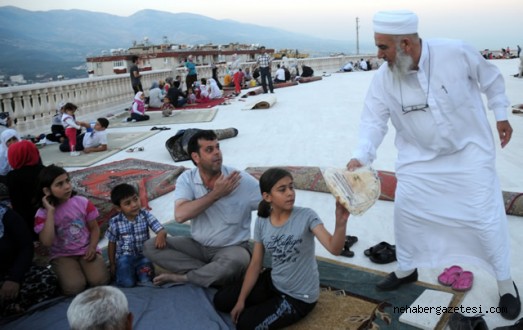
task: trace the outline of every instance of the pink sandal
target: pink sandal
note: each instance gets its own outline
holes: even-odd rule
[[[460,266],[454,265],[449,268],[446,268],[438,277],[438,282],[443,285],[448,286],[450,286],[454,284],[457,280],[459,276],[463,271],[463,270]]]
[[[472,272],[468,271],[464,271],[462,272],[461,272],[456,280],[452,285],[452,289],[458,291],[466,291],[470,290],[473,284],[473,279],[474,277]]]

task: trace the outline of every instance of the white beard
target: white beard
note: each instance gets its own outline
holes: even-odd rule
[[[390,68],[393,74],[396,78],[399,78],[406,75],[411,69],[412,71],[413,63],[414,63],[412,57],[404,53],[404,51],[400,49],[398,49],[397,53],[396,51],[396,56],[394,64]]]

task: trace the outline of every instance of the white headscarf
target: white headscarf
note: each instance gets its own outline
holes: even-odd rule
[[[214,99],[222,97],[222,90],[220,90],[216,82],[213,78],[209,78],[207,81],[207,83],[210,87],[209,88],[209,97],[210,99]]]
[[[19,140],[22,140],[21,139],[17,131],[13,129],[6,129],[1,133],[0,138],[0,175],[6,175],[10,170],[11,172],[12,168],[9,164],[7,156],[8,147],[7,146],[7,141],[14,137],[15,137]]]

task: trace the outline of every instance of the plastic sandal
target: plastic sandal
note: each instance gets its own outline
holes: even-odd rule
[[[379,252],[384,249],[390,248],[392,245],[384,241],[375,245],[370,248],[365,250],[364,253],[365,255],[370,257],[372,255]]]
[[[468,271],[464,271],[459,274],[457,278],[453,283],[452,285],[452,289],[456,291],[467,291],[471,289],[473,284],[473,279],[474,277],[472,272]]]
[[[395,245],[391,245],[370,255],[369,258],[372,262],[379,264],[385,264],[393,262],[397,260],[396,258],[396,254]]]
[[[345,241],[344,247],[345,249],[349,249],[358,241],[358,237],[356,236],[347,235]]]
[[[454,285],[453,284],[458,278],[458,277],[463,270],[460,266],[454,265],[452,266],[444,269],[444,270],[438,277],[438,282],[443,285],[448,286]]]

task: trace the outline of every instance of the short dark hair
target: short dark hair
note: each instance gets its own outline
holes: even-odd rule
[[[213,141],[217,139],[217,137],[216,133],[212,130],[199,130],[190,138],[188,144],[187,148],[187,152],[189,156],[195,165],[197,165],[194,161],[191,156],[193,152],[199,153],[200,146],[199,145],[198,140],[202,139],[208,141]]]
[[[74,104],[69,102],[67,103],[63,106],[63,111],[65,112],[67,110],[71,110],[76,111],[78,107]]]
[[[139,195],[135,187],[131,185],[126,183],[121,183],[123,184],[119,184],[112,188],[111,193],[111,201],[114,205],[119,206],[120,206],[121,201],[126,198],[131,197],[135,195]]]
[[[97,119],[97,120],[100,124],[102,127],[107,128],[109,126],[109,122],[106,118],[102,117],[100,118]]]
[[[131,56],[131,60],[133,64],[134,63],[140,58],[136,55],[132,55],[134,56]]]

